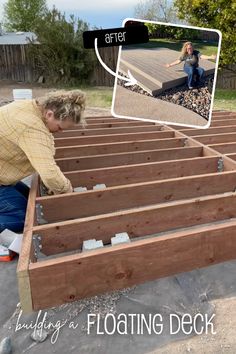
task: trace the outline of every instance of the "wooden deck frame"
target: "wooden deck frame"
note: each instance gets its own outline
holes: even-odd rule
[[[76,186],[85,184],[90,189],[95,183],[106,183],[108,187],[104,190],[83,192],[64,195],[40,197],[38,190],[38,177],[34,177],[28,204],[22,250],[18,266],[19,293],[22,307],[26,312],[42,309],[158,278],[236,258],[236,160],[236,144],[227,140],[235,135],[231,117],[236,115],[225,112],[213,113],[213,123],[224,121],[221,135],[219,128],[210,128],[204,131],[189,129],[178,129],[163,125],[155,126],[140,122],[135,126],[131,122],[123,120],[110,121],[111,117],[90,117],[83,137],[81,129],[74,130],[72,136],[62,138],[68,145],[57,148],[58,163],[65,167],[66,174]],[[82,241],[91,238],[102,239],[107,247],[89,252],[80,252]],[[129,244],[110,246],[110,239],[115,233],[127,231],[132,240]],[[42,225],[38,224],[34,205],[42,206],[41,212],[46,224]],[[47,255],[46,259],[37,258],[37,241],[41,244],[41,251]],[[106,131],[101,135],[99,130],[102,123]],[[111,137],[116,135],[120,142],[114,142]],[[138,141],[126,140],[137,136]],[[153,133],[160,137],[152,140]],[[83,141],[91,141],[86,145],[80,144]],[[60,255],[65,252],[73,252],[74,254]],[[136,129],[140,123],[144,130]],[[146,138],[139,141],[139,136]],[[109,136],[109,128],[113,134]],[[222,140],[218,144],[220,134]]]

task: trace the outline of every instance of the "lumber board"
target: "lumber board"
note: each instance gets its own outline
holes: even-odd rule
[[[141,132],[143,132],[141,133],[150,132],[161,131],[162,127],[163,126],[152,125],[148,126],[144,125],[139,125],[141,126],[125,127],[121,127],[105,129],[101,128],[97,129],[88,129],[66,130],[62,132],[56,133],[54,135],[55,138],[59,138],[63,137],[64,138],[69,137],[90,136],[98,135],[121,134]]]
[[[234,160],[226,156],[221,156],[220,153],[213,149],[212,147],[204,145],[203,143],[198,140],[194,139],[194,137],[189,136],[186,142],[186,146],[202,146],[203,150],[203,156],[216,156],[218,155],[223,161],[223,166],[224,170],[235,170],[236,168],[236,164]],[[176,137],[185,137],[187,136],[183,133],[179,131],[176,131],[175,134]],[[199,138],[205,138],[203,137],[205,136],[201,137]],[[224,134],[227,135],[229,134]]]
[[[30,261],[34,263],[35,259],[33,252],[32,237],[32,229],[35,222],[35,202],[38,189],[38,175],[36,174],[32,177],[32,182],[29,196],[27,206],[26,216],[23,234],[23,238],[21,250],[17,267],[18,288],[21,306],[24,310],[24,312],[31,312],[33,308],[31,293],[31,289],[29,277],[29,272],[28,268]]]
[[[212,144],[208,146],[218,152],[223,154],[232,153],[236,151],[236,143],[234,142],[230,142],[228,143],[224,143]]]
[[[138,183],[147,181],[160,180],[171,178],[181,177],[191,175],[217,172],[219,157],[201,157],[192,159],[176,160],[149,163],[133,165],[111,167],[87,170],[82,170],[69,172],[65,172],[65,176],[69,179],[74,187],[83,186],[91,189],[94,185],[104,183],[107,187],[132,183]]]
[[[91,115],[84,118],[88,121],[99,120],[103,119],[101,120],[105,120],[109,119],[108,120],[112,119],[119,120],[119,119],[121,120],[125,120],[125,118],[119,118],[115,117],[110,114],[111,115],[105,115],[91,116]],[[129,119],[128,119],[126,120],[131,120]]]
[[[236,112],[226,112],[228,113],[223,114],[225,113],[217,114],[218,115],[214,114],[212,116],[212,120],[217,121],[217,120],[221,120],[225,118],[236,119]]]
[[[84,129],[86,128],[87,130],[92,129],[109,128],[127,127],[131,127],[140,126],[140,124],[147,126],[155,126],[155,125],[159,126],[161,124],[154,122],[148,122],[132,120],[133,121],[126,121],[111,123],[93,123],[87,124],[84,128],[81,124],[75,125],[69,129],[67,130],[73,130]]]
[[[45,308],[104,293],[108,291],[115,290],[163,277],[199,268],[234,259],[236,252],[236,221],[228,221],[220,225],[212,225],[191,230],[182,231],[144,240],[139,240],[132,243],[98,250],[96,253],[92,251],[87,254],[80,254],[59,258],[55,261],[50,260],[30,265],[30,278],[35,311]]]
[[[64,252],[80,250],[83,241],[93,238],[97,240],[103,240],[103,244],[109,244],[111,237],[120,232],[127,232],[130,238],[147,236],[153,234],[176,229],[204,224],[236,217],[236,194],[232,192],[210,196],[205,196],[186,200],[182,200],[142,207],[94,216],[38,226],[33,227],[33,233],[41,235],[42,241],[42,252],[48,255]]]
[[[91,145],[105,143],[111,143],[127,141],[135,141],[155,139],[159,139],[174,138],[174,132],[170,131],[161,131],[156,132],[146,132],[119,134],[108,135],[82,136],[78,137],[56,138],[55,143],[56,147],[67,146],[86,145],[90,144]]]
[[[236,161],[236,153],[230,153],[226,155],[228,156],[226,157],[229,157],[234,160]]]
[[[236,139],[236,133],[226,133],[222,134],[220,133],[218,134],[214,134],[202,136],[193,136],[194,139],[204,144],[208,144],[206,145],[220,143],[234,142]]]
[[[129,123],[131,120],[132,119],[120,118],[111,117],[103,118],[105,117],[101,118],[94,118],[96,117],[90,119],[86,119],[86,121],[88,125],[94,123],[116,123],[128,121]]]
[[[211,127],[207,129],[193,129],[181,130],[181,132],[188,136],[194,136],[199,135],[197,136],[203,135],[220,134],[236,132],[236,125],[229,125],[227,126],[215,127]]]
[[[83,156],[87,156],[103,154],[109,154],[123,152],[150,150],[165,149],[179,147],[184,147],[187,138],[169,138],[171,139],[151,140],[146,140],[130,142],[105,143],[101,144],[85,145],[81,145],[69,147],[56,147],[56,153],[55,157],[58,158],[74,157]]]
[[[90,156],[84,156],[71,158],[63,158],[55,160],[63,172],[74,171],[80,169],[90,169],[106,167],[125,165],[154,162],[157,161],[163,161],[184,159],[192,157],[193,158],[203,156],[203,147],[183,147],[185,148],[162,149],[158,150],[144,151],[115,154],[98,155]]]
[[[236,120],[234,119],[221,119],[223,120],[212,121],[210,126],[212,127],[216,127],[229,125],[233,126],[236,125]]]
[[[73,193],[62,195],[39,197],[35,201],[43,207],[44,218],[50,223],[97,215],[148,205],[191,198],[197,198],[201,196],[215,194],[230,192],[236,190],[236,171],[232,172],[228,172],[195,176],[182,177],[180,189],[180,179],[170,179],[162,181],[157,181],[111,187],[100,191],[92,191]]]

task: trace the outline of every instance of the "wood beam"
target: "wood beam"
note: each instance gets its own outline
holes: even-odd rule
[[[236,144],[235,142],[232,142],[228,143],[223,143],[213,144],[209,145],[209,147],[215,150],[220,153],[224,154],[233,153],[236,151]]]
[[[179,147],[183,147],[185,143],[186,138],[169,138],[171,139],[151,140],[146,140],[131,142],[125,142],[109,143],[89,145],[83,145],[68,147],[60,147],[56,148],[56,158],[76,157],[81,156],[87,156],[105,154],[111,154],[115,153],[137,151],[152,150],[174,148]]]
[[[28,269],[30,261],[34,262],[35,258],[33,250],[32,239],[32,229],[35,222],[35,202],[37,194],[38,188],[38,176],[39,175],[35,174],[32,179],[31,189],[28,200],[24,229],[23,234],[23,238],[21,250],[17,267],[18,288],[21,306],[24,310],[24,312],[31,312],[33,308],[31,293],[31,287],[29,277],[29,271]]]
[[[67,172],[64,174],[72,183],[73,187],[84,186],[90,189],[97,184],[105,183],[107,187],[132,183],[137,183],[156,180],[162,180],[170,178],[174,178],[192,175],[196,175],[217,172],[219,157],[201,157],[199,158],[180,160],[175,160],[164,162],[157,162],[134,165],[121,166],[96,169]]]
[[[42,252],[49,255],[72,251],[80,251],[83,241],[93,238],[97,240],[103,240],[104,244],[109,244],[111,239],[116,233],[127,232],[130,238],[146,236],[163,232],[171,232],[171,230],[204,224],[234,218],[236,217],[236,194],[233,192],[209,196],[205,196],[195,199],[182,200],[142,207],[105,214],[44,225],[33,227],[33,233],[41,235],[42,248]]]
[[[106,129],[102,128],[96,129],[90,129],[66,130],[62,132],[56,133],[54,135],[55,138],[61,138],[72,137],[101,135],[118,134],[134,133],[141,132],[145,133],[146,132],[150,132],[161,131],[162,127],[160,126],[154,125],[156,126],[148,125],[141,125],[139,126],[133,126],[112,128]]]
[[[207,129],[193,129],[181,130],[181,132],[188,136],[195,136],[216,134],[220,134],[236,132],[236,125],[228,125],[230,126],[212,127],[211,127]]]
[[[125,165],[154,162],[160,161],[175,160],[184,159],[192,157],[193,158],[202,156],[203,147],[185,147],[183,148],[179,148],[145,151],[137,151],[126,153],[112,154],[102,155],[86,156],[70,158],[60,159],[55,160],[63,172],[72,171],[82,169],[90,169],[106,167]]]
[[[35,201],[43,207],[44,218],[50,223],[78,218],[92,216],[148,205],[190,198],[195,198],[206,195],[216,194],[229,192],[236,190],[236,172],[223,172],[225,173],[205,174],[207,175],[181,177],[181,189],[179,179],[172,179],[119,186],[111,187],[103,190],[82,192],[68,194],[42,197],[38,197]]]
[[[155,139],[161,139],[174,138],[174,132],[168,131],[159,131],[157,132],[150,132],[132,133],[122,134],[104,135],[98,136],[100,135],[90,136],[71,137],[63,138],[56,138],[55,143],[56,147],[70,146],[94,144],[111,143],[127,141],[135,141]]]
[[[212,120],[216,121],[219,120],[226,118],[230,118],[235,119],[236,117],[236,112],[229,112],[223,113],[223,112],[219,114],[213,114],[212,116]]]
[[[159,278],[227,261],[235,258],[236,250],[236,221],[228,221],[222,224],[213,224],[209,226],[176,232],[171,232],[167,235],[138,241],[128,244],[101,249],[96,252],[92,251],[88,253],[80,254],[41,262],[37,264],[32,264],[29,271],[34,305],[34,310],[45,308],[73,301],[103,293],[108,291],[120,289]]]
[[[203,144],[207,144],[205,145],[220,143],[234,142],[236,139],[236,133],[227,133],[223,134],[216,134],[201,136],[193,136],[193,140],[194,139],[202,143]]]
[[[147,126],[156,126],[154,125],[160,126],[160,124],[153,122],[146,122],[134,121],[122,122],[124,121],[116,123],[117,122],[111,123],[93,123],[87,124],[85,128],[83,128],[81,124],[75,125],[75,126],[70,128],[70,130],[86,129],[87,130],[92,129],[96,129],[100,128],[105,129],[103,128],[108,128],[127,127],[131,127],[140,126],[140,124]]]

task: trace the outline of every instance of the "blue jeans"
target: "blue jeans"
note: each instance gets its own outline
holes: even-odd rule
[[[7,228],[8,229],[15,232],[23,232],[26,211],[29,189],[23,182],[19,182],[15,185],[10,185],[6,186],[0,185],[0,232]]]
[[[197,78],[197,82],[196,83],[201,80],[204,74],[204,69],[200,67],[196,67],[188,65],[184,65],[184,71],[188,76],[188,85],[189,87],[193,87],[195,83],[194,80],[194,76],[195,74]]]

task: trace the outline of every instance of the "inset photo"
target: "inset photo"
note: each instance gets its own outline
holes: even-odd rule
[[[149,33],[149,42],[121,47],[117,64],[118,78],[115,83],[113,95],[112,112],[113,116],[137,119],[202,128],[209,127],[211,118],[221,40],[221,34],[218,30],[168,24],[134,19],[129,19],[125,21],[125,27],[134,25],[147,26]],[[126,82],[120,77],[130,77],[130,73],[134,80],[135,84]]]

